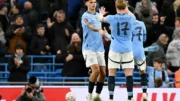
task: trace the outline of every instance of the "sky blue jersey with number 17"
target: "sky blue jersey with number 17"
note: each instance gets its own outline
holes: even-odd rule
[[[133,51],[132,48],[132,36],[133,26],[135,22],[135,17],[131,14],[118,14],[114,15],[109,15],[105,17],[105,21],[110,24],[111,28],[111,32],[112,38],[111,42],[110,49],[111,50],[118,53],[128,53]]]
[[[83,52],[85,50],[91,50],[97,52],[103,52],[104,50],[103,40],[102,36],[99,32],[93,31],[88,27],[89,24],[93,25],[96,28],[101,28],[102,26],[102,25],[98,18],[99,18],[99,13],[91,14],[90,12],[86,11],[83,15],[81,19],[82,26],[83,30],[83,44],[82,48]]]
[[[134,25],[133,35],[132,39],[133,43],[133,49],[134,59],[137,60],[145,60],[145,56],[143,44],[146,40],[146,31],[145,24],[141,21],[136,20],[136,21]]]

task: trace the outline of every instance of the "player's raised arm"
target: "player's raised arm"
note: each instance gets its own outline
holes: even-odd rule
[[[99,20],[102,22],[109,23],[110,24],[111,23],[113,19],[113,15],[109,15],[105,17],[103,16],[108,13],[106,12],[104,7],[101,7],[99,10],[99,15],[100,13]]]
[[[99,10],[99,15],[100,13],[99,20],[102,22],[108,22],[104,19],[104,15],[108,12],[106,12],[104,7],[101,7]]]

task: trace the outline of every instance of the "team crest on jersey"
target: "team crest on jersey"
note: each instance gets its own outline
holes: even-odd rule
[[[99,21],[99,19],[100,18],[96,17],[96,20]]]
[[[88,23],[88,19],[86,17],[84,20],[85,23]]]

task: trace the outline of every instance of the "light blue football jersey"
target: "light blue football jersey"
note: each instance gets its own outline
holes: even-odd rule
[[[129,14],[117,14],[115,15],[109,15],[105,17],[106,22],[107,22],[110,24],[111,28],[111,34],[112,38],[111,42],[110,49],[111,50],[115,52],[122,53],[128,53],[133,51],[132,48],[132,34],[133,26],[135,22],[135,17],[133,15]]]
[[[144,51],[143,42],[147,41],[146,40],[146,31],[145,24],[143,22],[136,20],[136,22],[134,23],[133,38],[132,36],[133,46],[133,52],[135,60],[144,60],[145,59],[145,55]]]
[[[100,52],[104,51],[103,39],[101,34],[98,32],[92,31],[88,26],[88,24],[91,24],[95,26],[95,28],[102,28],[102,24],[99,20],[99,14],[100,13],[92,14],[87,11],[83,14],[83,15],[81,19],[82,26],[83,30],[83,44],[82,48],[83,52],[85,50],[91,50],[97,52],[99,51]]]

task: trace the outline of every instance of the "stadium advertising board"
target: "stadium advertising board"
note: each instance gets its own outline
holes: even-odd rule
[[[65,101],[65,97],[66,93],[70,92],[74,92],[76,95],[76,97],[77,101],[86,101],[87,89],[87,87],[83,86],[85,87],[66,87],[49,86],[45,87],[41,87],[44,89],[44,93],[46,97],[46,101]],[[148,97],[149,101],[180,101],[180,89],[174,88],[166,88],[168,89],[163,88],[160,88],[156,89],[148,89]],[[21,93],[23,87],[1,86],[0,87],[0,95],[2,96],[2,100],[0,101],[15,101],[15,100]],[[115,92],[115,97],[114,101],[127,101],[126,89],[124,88],[116,87]],[[142,94],[140,88],[135,88],[134,91],[134,97],[135,101],[141,101]],[[104,101],[108,101],[108,88],[106,87],[105,86],[102,92],[101,96],[103,100]]]

